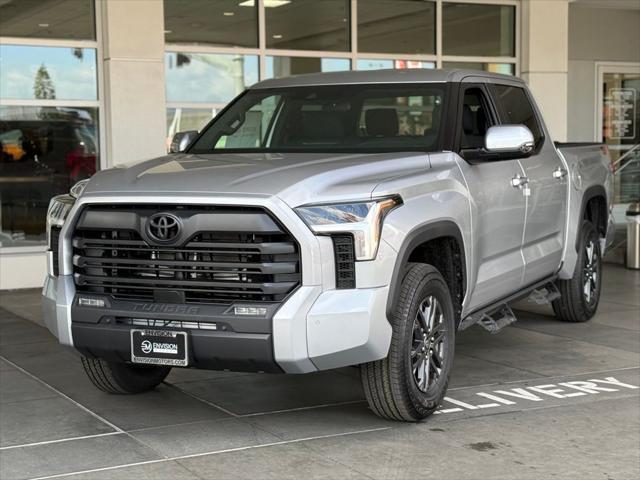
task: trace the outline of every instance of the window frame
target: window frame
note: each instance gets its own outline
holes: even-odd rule
[[[541,118],[540,113],[530,91],[523,85],[517,85],[509,83],[502,83],[498,81],[490,83],[490,92],[491,94],[498,113],[498,125],[508,125],[513,123],[507,120],[506,116],[506,112],[497,91],[497,87],[517,88],[523,91],[525,98],[529,104],[533,113],[534,120],[540,133],[540,137],[535,143],[535,147],[531,155],[534,156],[539,153],[545,144],[547,135],[544,127],[544,123]]]

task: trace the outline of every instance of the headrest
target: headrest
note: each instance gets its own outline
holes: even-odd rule
[[[341,138],[344,134],[344,129],[340,114],[332,111],[307,111],[302,113],[302,137],[305,139],[312,139],[316,140]]]
[[[366,110],[365,115],[365,125],[367,134],[371,136],[380,136],[389,137],[396,136],[399,131],[399,126],[397,113],[394,108],[376,108],[372,109]]]
[[[472,111],[469,105],[464,104],[463,107],[462,123],[464,134],[474,134],[474,116]]]

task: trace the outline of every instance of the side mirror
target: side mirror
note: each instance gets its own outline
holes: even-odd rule
[[[534,137],[530,130],[524,125],[500,125],[490,127],[485,136],[485,150],[490,153],[501,154],[512,154],[519,157],[528,156],[533,152],[535,145]]]
[[[170,147],[170,153],[179,153],[184,151],[193,140],[197,137],[198,133],[197,131],[194,130],[181,132],[176,133],[173,138]]]

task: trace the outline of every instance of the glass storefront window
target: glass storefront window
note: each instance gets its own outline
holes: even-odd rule
[[[307,50],[348,51],[350,47],[349,35],[350,27],[350,0],[265,0],[266,40],[267,48]],[[241,5],[254,4],[253,0],[241,2]]]
[[[12,45],[5,44],[0,46],[0,98],[6,99],[37,100],[97,100],[96,50],[88,48],[49,47]]]
[[[265,78],[279,78],[292,75],[322,72],[345,71],[350,69],[350,60],[342,58],[295,57],[273,56],[268,56],[266,59],[266,73]]]
[[[206,44],[220,46],[258,47],[257,9],[256,2],[241,2],[241,0],[164,0],[165,34],[165,42],[172,43]]]
[[[0,4],[0,31],[2,36],[11,37],[95,40],[94,0],[2,0]]]
[[[176,133],[181,132],[194,130],[199,131],[216,115],[216,109],[212,108],[185,108],[177,107],[177,108],[167,108],[167,139],[166,146],[168,151],[173,137]]]
[[[443,62],[443,69],[462,69],[481,70],[489,72],[510,75],[515,75],[515,65],[508,63],[491,63],[469,62]]]
[[[436,6],[435,2],[420,0],[358,0],[358,50],[362,52],[379,53],[435,54]]]
[[[11,106],[0,106],[0,247],[38,245],[45,241],[45,218],[49,201],[52,196],[67,192],[74,183],[95,173],[99,157],[98,136],[98,108]]]
[[[479,56],[502,56],[511,57],[515,56],[515,6],[459,3],[443,3],[443,54],[448,55]]]
[[[249,86],[257,82],[259,74],[258,55],[185,53],[168,52],[165,54],[166,96],[168,102],[194,102],[225,103],[231,100]]]
[[[376,59],[375,59],[357,59],[357,69],[360,70],[397,69],[417,68],[432,69],[436,69],[436,63],[429,61],[407,60]]]

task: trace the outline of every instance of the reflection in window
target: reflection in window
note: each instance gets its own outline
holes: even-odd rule
[[[419,68],[430,69],[436,69],[436,62],[412,60],[401,60],[379,59],[358,59],[357,64],[357,69],[360,70],[397,69]]]
[[[249,86],[258,81],[258,57],[253,55],[184,53],[166,52],[165,57],[166,87],[167,102],[196,102],[225,103],[231,100]]]
[[[266,59],[266,73],[265,78],[279,78],[293,75],[322,72],[326,72],[345,71],[350,69],[350,60],[341,58],[296,57],[267,56]]]
[[[348,51],[350,47],[349,36],[350,17],[349,12],[350,4],[349,0],[283,0],[279,1],[265,1],[266,35],[267,48],[311,50]],[[254,4],[250,0],[241,4]]]
[[[95,173],[98,159],[98,108],[9,106],[0,106],[0,247],[40,244],[45,240],[45,218],[49,201],[52,196],[67,192],[74,183]]]
[[[240,0],[164,0],[165,34],[165,42],[170,43],[195,43],[224,46],[258,47],[257,15],[256,1],[250,5]]]
[[[2,36],[13,37],[71,39],[95,40],[94,0],[2,0],[0,4],[0,31]]]
[[[461,4],[443,3],[443,54],[448,55],[489,56],[515,56],[515,7],[502,5]]]
[[[452,69],[481,70],[489,72],[510,75],[515,75],[515,65],[508,63],[491,63],[469,62],[443,62],[443,69]]]
[[[436,11],[435,2],[419,0],[358,0],[358,50],[362,52],[381,53],[435,54],[435,37]]]
[[[44,47],[13,45],[0,45],[0,98],[9,99],[27,99],[92,100],[97,100],[96,50],[88,48]]]
[[[170,146],[171,140],[176,133],[181,132],[194,130],[199,131],[216,115],[216,109],[206,108],[167,108],[167,139],[166,146],[168,151]]]

